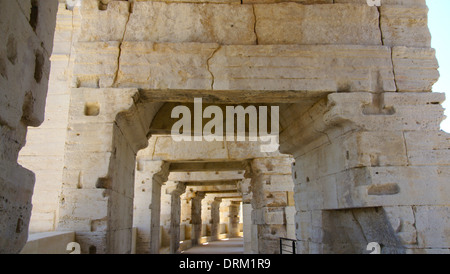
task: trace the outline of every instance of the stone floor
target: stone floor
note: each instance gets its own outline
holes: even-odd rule
[[[206,244],[200,245],[186,250],[181,254],[243,254],[244,250],[243,243],[243,238],[228,238],[230,239],[225,239],[217,241],[209,242]]]

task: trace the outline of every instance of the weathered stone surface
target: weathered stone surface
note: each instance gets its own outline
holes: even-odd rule
[[[431,44],[431,35],[428,29],[427,22],[428,7],[419,7],[417,6],[413,7],[392,5],[382,5],[380,8],[380,24],[382,35],[384,45],[395,46],[404,46],[429,48]]]
[[[254,17],[252,7],[248,5],[218,4],[214,5],[208,4],[165,3],[161,2],[147,1],[149,2],[138,2],[134,4],[133,11],[128,22],[125,37],[125,41],[138,41],[169,42],[173,43],[190,42],[229,44],[254,44],[256,40],[256,36],[254,32]]]
[[[0,45],[0,137],[0,182],[3,217],[1,226],[0,249],[16,252],[25,239],[30,211],[33,175],[15,164],[29,125],[42,124],[45,93],[47,78],[50,82],[48,106],[43,126],[29,134],[28,146],[22,150],[19,162],[37,173],[32,230],[74,230],[83,253],[131,253],[134,245],[140,253],[174,253],[189,246],[224,237],[243,235],[246,253],[279,253],[279,237],[297,238],[299,253],[366,253],[367,240],[382,243],[382,253],[449,253],[448,220],[449,135],[439,131],[443,115],[443,95],[429,92],[439,76],[427,26],[427,9],[425,0],[384,0],[381,7],[369,7],[366,0],[243,0],[133,1],[87,0],[60,5],[52,58],[52,71],[49,75],[54,2],[10,1],[16,10],[1,9],[2,18],[18,19],[18,27],[0,26],[6,38]],[[170,113],[175,104],[191,104],[194,97],[201,97],[209,104],[272,104],[280,109],[281,151],[271,153],[261,152],[261,142],[173,142],[170,136]],[[131,234],[133,226],[137,227],[136,245]],[[36,10],[43,12],[35,23]],[[5,243],[3,235],[16,243]]]
[[[84,42],[103,41],[101,42],[116,41],[122,41],[123,39],[126,28],[126,23],[128,22],[130,14],[130,2],[126,1],[110,1],[107,6],[107,10],[99,10],[100,5],[98,0],[83,0],[80,11],[82,16],[81,27],[81,31],[78,40]]]
[[[319,45],[315,46],[303,45],[267,45],[265,46],[222,46],[210,60],[210,70],[214,76],[213,89],[218,90],[252,89],[261,90],[289,90],[314,92],[333,91],[375,91],[380,89],[386,91],[395,91],[395,86],[393,80],[392,67],[390,59],[390,50],[384,47],[368,46],[349,46]]]
[[[398,91],[402,92],[409,91],[416,92],[431,91],[433,85],[439,78],[438,66],[439,66],[435,56],[435,50],[427,48],[417,48],[397,47],[393,47],[392,52],[392,60],[394,68],[395,80]]]
[[[381,35],[378,22],[379,16],[377,8],[360,5],[346,5],[342,4],[322,5],[305,5],[294,3],[282,3],[274,5],[254,5],[256,21],[255,29],[259,44],[342,44],[381,45]]]

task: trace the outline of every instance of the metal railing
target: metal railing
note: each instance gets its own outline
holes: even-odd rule
[[[296,254],[296,240],[291,239],[287,238],[280,238],[280,254]]]

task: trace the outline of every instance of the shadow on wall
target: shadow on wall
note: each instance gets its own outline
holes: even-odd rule
[[[357,254],[366,253],[367,242],[375,242],[379,243],[382,249],[382,253],[395,254],[405,254],[405,249],[396,234],[389,221],[383,208],[379,207],[372,207],[370,208],[363,208],[343,210],[333,210],[323,211],[322,215],[324,230],[323,240],[324,244],[324,253],[339,254]]]

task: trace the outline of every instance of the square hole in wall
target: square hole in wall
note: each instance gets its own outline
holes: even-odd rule
[[[89,102],[85,104],[84,112],[85,116],[98,116],[100,113],[100,104],[96,102],[94,103],[89,103]]]

